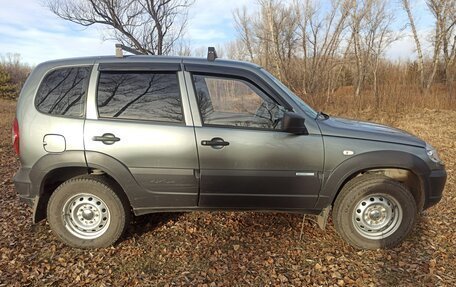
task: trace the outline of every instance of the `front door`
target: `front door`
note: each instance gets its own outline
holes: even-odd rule
[[[323,146],[321,134],[295,135],[281,131],[281,120],[285,109],[265,93],[263,89],[248,78],[213,75],[206,73],[189,73],[186,78],[188,88],[193,86],[202,125],[195,128],[201,175],[199,206],[208,208],[219,207],[238,209],[312,209],[317,201],[320,186],[320,175],[323,165]]]

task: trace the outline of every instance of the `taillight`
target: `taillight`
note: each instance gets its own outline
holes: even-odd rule
[[[13,122],[12,131],[12,141],[14,149],[17,155],[19,155],[19,127],[18,122],[16,117]]]

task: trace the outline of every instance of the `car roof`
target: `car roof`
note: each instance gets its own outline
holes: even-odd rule
[[[210,65],[219,66],[234,67],[250,69],[257,69],[262,68],[255,64],[248,62],[224,59],[218,58],[213,61],[210,61],[205,58],[190,57],[168,56],[144,55],[128,55],[123,57],[107,56],[101,56],[85,57],[61,59],[48,61],[39,64],[40,68],[45,69],[50,69],[62,66],[68,66],[89,65],[105,63],[174,63]]]

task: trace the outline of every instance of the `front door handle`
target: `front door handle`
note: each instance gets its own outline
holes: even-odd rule
[[[229,145],[229,142],[224,141],[222,138],[216,137],[209,140],[203,140],[201,141],[201,145],[206,146],[210,146],[214,148],[215,149],[220,149],[224,147]]]
[[[120,138],[116,137],[114,134],[110,133],[106,133],[101,136],[95,136],[91,139],[94,141],[100,141],[107,145],[111,145],[115,143],[116,142],[120,141]]]

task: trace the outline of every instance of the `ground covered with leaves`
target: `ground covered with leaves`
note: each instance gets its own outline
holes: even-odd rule
[[[407,130],[423,138],[437,147],[446,163],[449,176],[443,200],[436,206],[424,212],[411,236],[399,247],[389,250],[365,251],[355,250],[340,239],[330,221],[327,231],[321,231],[310,217],[303,222],[302,216],[295,214],[236,212],[203,212],[158,214],[136,218],[121,241],[111,248],[87,251],[70,248],[58,241],[45,221],[32,226],[30,209],[18,200],[13,186],[12,177],[19,165],[12,151],[10,126],[14,115],[15,103],[0,99],[0,286],[128,286],[173,286],[180,285],[197,286],[262,286],[266,285],[289,286],[456,286],[456,226],[455,222],[456,206],[455,160],[456,148],[456,112],[427,110],[394,116],[364,113],[360,117],[385,123]]]

